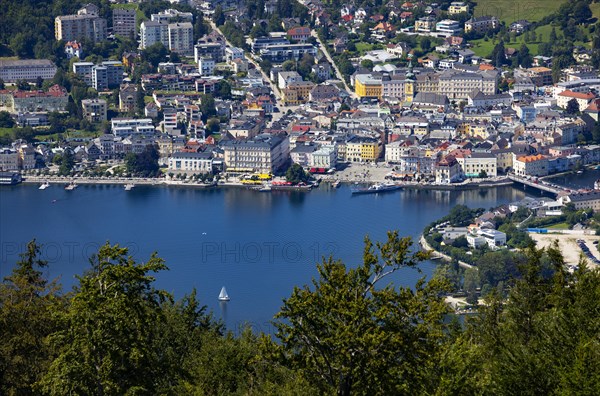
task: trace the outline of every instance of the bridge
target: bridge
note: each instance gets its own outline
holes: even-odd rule
[[[522,184],[525,186],[531,187],[539,190],[543,192],[546,192],[557,195],[562,192],[568,191],[559,187],[555,187],[548,183],[542,180],[532,180],[525,177],[518,176],[513,174],[509,174],[508,178],[514,182]]]

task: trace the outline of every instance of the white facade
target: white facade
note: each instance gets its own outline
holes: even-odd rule
[[[187,172],[191,172],[199,174],[206,173],[212,173],[212,167],[213,161],[211,153],[198,153],[176,152],[169,158],[168,165],[168,170]]]
[[[24,60],[0,60],[0,78],[8,83],[13,83],[19,80],[36,81],[38,76],[44,79],[52,79],[56,73],[57,69],[55,64],[49,60],[43,59],[26,59]]]
[[[113,134],[120,137],[127,136],[134,134],[139,134],[150,135],[155,133],[155,128],[152,123],[152,119],[144,119],[122,118],[111,119],[111,129]]]
[[[193,25],[189,22],[182,23],[174,23],[168,25],[168,48],[183,55],[192,56],[194,52],[193,33]]]
[[[215,66],[215,62],[211,57],[205,56],[207,57],[201,57],[198,62],[198,66],[200,75],[203,76],[212,76],[214,73]]]
[[[0,171],[11,171],[19,169],[19,156],[16,150],[8,148],[0,149]]]
[[[337,150],[332,147],[323,147],[313,152],[309,162],[310,167],[331,169],[335,168],[337,160]]]

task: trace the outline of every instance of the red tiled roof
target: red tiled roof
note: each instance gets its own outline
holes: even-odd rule
[[[558,95],[560,96],[564,96],[579,99],[585,99],[590,100],[595,98],[595,95],[590,92],[586,93],[582,93],[570,91],[571,90],[565,90]]]

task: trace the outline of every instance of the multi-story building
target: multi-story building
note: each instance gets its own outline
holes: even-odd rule
[[[497,159],[495,155],[486,153],[472,153],[466,156],[460,155],[455,156],[457,161],[461,167],[462,173],[465,177],[474,178],[479,177],[482,173],[489,177],[497,177]]]
[[[104,91],[109,89],[108,81],[108,68],[105,66],[101,66],[100,65],[92,67],[92,87],[98,91]]]
[[[527,69],[529,76],[534,84],[539,87],[540,86],[553,85],[552,74],[552,69],[541,66],[537,66],[539,67],[534,67]]]
[[[455,70],[446,70],[440,74],[439,79],[438,94],[445,95],[451,100],[456,99],[467,99],[474,90],[478,90],[487,95],[491,95],[496,93],[498,81],[496,71],[481,71],[473,73],[469,72],[463,72]]]
[[[454,156],[450,155],[446,155],[446,156],[440,159],[435,165],[435,179],[436,183],[453,183],[462,179],[462,171],[460,165]]]
[[[176,19],[180,21],[188,22],[193,23],[193,14],[189,12],[183,12],[173,9],[168,9],[156,14],[151,14],[151,21],[166,23],[167,24]]]
[[[85,99],[81,101],[83,113],[83,117],[91,122],[101,122],[107,120],[107,104],[106,100],[102,99]]]
[[[80,59],[83,58],[83,50],[82,45],[80,42],[76,41],[70,41],[65,44],[65,53],[67,57],[67,59],[72,59],[70,58],[76,57]]]
[[[320,168],[331,169],[335,168],[337,161],[337,151],[335,147],[321,147],[312,153],[309,163],[309,167]]]
[[[168,48],[168,24],[155,21],[143,21],[140,26],[140,30],[141,48],[144,49],[149,47],[158,42],[160,42]]]
[[[168,47],[170,50],[186,56],[192,56],[194,53],[193,30],[193,26],[191,22],[184,22],[182,23],[176,23],[168,24]]]
[[[315,87],[315,84],[309,81],[302,81],[298,82],[294,82],[288,83],[286,88],[283,91],[283,101],[285,105],[297,105],[302,104],[308,102],[310,98],[310,94],[311,90]]]
[[[137,14],[135,9],[114,8],[113,11],[113,34],[118,35],[129,38],[130,37],[134,38],[136,33],[137,19]]]
[[[91,62],[73,62],[73,73],[81,77],[84,83],[89,86],[92,86],[92,70],[95,65]]]
[[[125,84],[120,87],[119,94],[119,110],[123,112],[130,112],[135,110],[137,103],[137,88],[135,85]]]
[[[469,11],[469,5],[464,2],[451,2],[451,3],[448,9],[448,14],[453,15],[463,13],[468,13]]]
[[[57,69],[55,64],[51,61],[46,59],[25,59],[21,60],[0,60],[0,79],[4,80],[4,82],[13,83],[19,80],[32,81],[30,82],[36,81],[38,77],[45,79],[52,79],[56,73]]]
[[[345,160],[348,162],[375,162],[380,156],[382,145],[380,140],[373,137],[353,135],[347,140],[345,145],[346,147]]]
[[[198,66],[199,72],[201,76],[212,76],[214,73],[215,66],[216,64],[213,58],[209,56],[204,56],[199,58],[198,62]]]
[[[4,110],[13,113],[41,112],[64,111],[68,103],[68,94],[66,90],[58,85],[54,85],[46,91],[19,91],[21,90],[12,91],[6,90],[0,91],[0,110]]]
[[[435,25],[435,17],[431,16],[428,16],[420,18],[419,19],[415,21],[415,32],[423,32],[427,33],[432,31],[434,29]]]
[[[296,82],[300,82],[304,80],[301,75],[296,71],[279,71],[277,74],[277,84],[279,89],[283,89],[287,88],[288,84]]]
[[[460,23],[457,21],[449,19],[445,19],[436,23],[436,31],[438,32],[447,33],[453,35],[459,34],[461,30]]]
[[[17,151],[11,148],[0,148],[0,171],[14,171],[19,169],[19,155]]]
[[[549,172],[549,168],[548,159],[546,156],[540,154],[534,155],[527,155],[519,156],[513,153],[513,167],[514,173],[518,176],[547,176]]]
[[[571,90],[565,90],[557,95],[557,106],[566,109],[570,100],[575,99],[578,105],[580,112],[586,109],[591,101],[597,97],[591,92],[584,93],[569,91]]]
[[[240,48],[234,47],[226,47],[225,50],[225,55],[226,59],[224,59],[228,62],[231,62],[237,59],[244,59],[244,50]]]
[[[203,43],[199,43],[194,46],[194,57],[197,64],[201,57],[209,56],[216,62],[220,62],[224,59],[226,51],[226,47],[224,43],[218,42],[207,42]]]
[[[381,98],[383,93],[383,87],[382,78],[374,76],[370,74],[357,74],[354,79],[355,92],[357,96],[361,97],[376,98]]]
[[[465,33],[473,32],[480,33],[485,33],[491,30],[493,30],[499,27],[500,23],[497,17],[493,16],[483,16],[479,17],[474,17],[465,22],[464,29]]]
[[[78,11],[77,15],[56,16],[55,21],[55,36],[56,40],[63,40],[67,41],[80,40],[89,40],[96,42],[105,40],[107,36],[107,21],[103,18],[99,17],[97,13],[88,13],[83,9]]]
[[[111,121],[111,130],[113,135],[120,137],[128,136],[133,134],[150,136],[155,134],[156,130],[153,124],[151,119],[118,118],[113,118]]]
[[[288,37],[292,40],[302,42],[306,42],[311,35],[311,32],[310,27],[303,27],[300,26],[289,29],[287,32]]]
[[[187,172],[201,174],[212,173],[213,165],[212,153],[208,151],[209,152],[176,152],[168,159],[168,169],[171,171]]]
[[[274,173],[283,168],[290,156],[289,143],[289,139],[287,136],[279,135],[261,134],[249,140],[233,140],[225,141],[222,146],[224,153],[224,163],[228,172],[247,172]]]
[[[596,211],[600,210],[600,190],[595,190],[590,192],[575,193],[563,196],[557,200],[563,204],[572,203],[577,210],[584,209],[593,209],[595,213]]]
[[[306,54],[316,57],[317,51],[316,47],[311,44],[283,44],[281,45],[268,45],[260,50],[260,57],[264,60],[268,60],[277,63],[281,63],[290,60],[299,60]]]

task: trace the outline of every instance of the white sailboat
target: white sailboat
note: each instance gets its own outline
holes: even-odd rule
[[[226,288],[223,286],[218,297],[218,300],[221,301],[229,301],[230,299],[230,298],[227,293]]]

